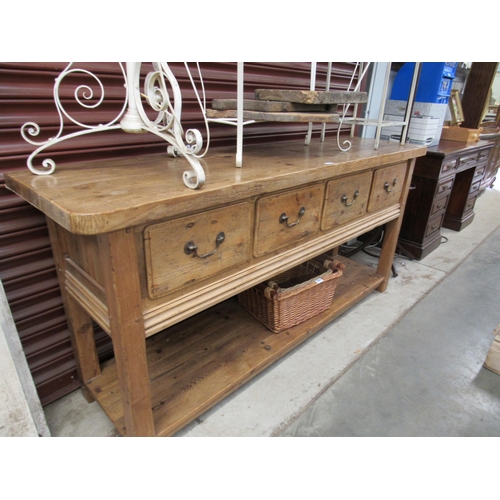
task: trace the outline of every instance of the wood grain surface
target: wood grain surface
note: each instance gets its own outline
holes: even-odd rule
[[[404,161],[425,154],[426,148],[422,146],[381,142],[378,149],[374,151],[374,141],[354,138],[351,150],[347,152],[339,151],[333,138],[325,142],[313,141],[308,147],[301,141],[244,147],[243,168],[235,168],[235,148],[215,150],[201,161],[206,173],[207,181],[200,190],[192,190],[183,185],[182,174],[189,164],[182,158],[170,158],[166,154],[148,155],[117,160],[89,162],[59,167],[51,176],[36,176],[28,170],[5,173],[5,185],[63,227],[76,234],[98,234],[148,223],[238,201],[242,199],[369,169],[382,165]]]

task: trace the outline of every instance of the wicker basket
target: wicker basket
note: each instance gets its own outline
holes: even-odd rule
[[[277,333],[303,322],[326,310],[331,306],[338,278],[342,276],[343,264],[337,261],[326,261],[322,264],[311,260],[278,275],[271,279],[267,284],[263,283],[238,294],[238,301],[245,309],[273,332]]]

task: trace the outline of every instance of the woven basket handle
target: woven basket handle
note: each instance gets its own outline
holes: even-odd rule
[[[329,261],[331,260],[325,260],[323,264],[324,267],[333,271],[341,270],[345,269],[345,264],[337,260]]]

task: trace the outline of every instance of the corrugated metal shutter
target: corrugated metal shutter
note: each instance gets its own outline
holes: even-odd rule
[[[26,168],[26,158],[35,149],[21,137],[20,127],[28,121],[36,122],[42,130],[40,138],[55,136],[60,122],[53,101],[53,82],[68,63],[39,63],[0,63],[0,275],[42,404],[46,404],[75,389],[79,385],[47,230],[44,215],[6,189],[3,180],[3,172]],[[59,144],[46,154],[59,164],[96,158],[119,157],[165,151],[165,143],[152,134],[131,135],[116,130],[85,136]],[[105,102],[95,111],[85,111],[73,101],[73,88],[64,86],[61,95],[65,106],[75,117],[87,123],[103,123],[115,116],[121,108],[125,95],[121,71],[117,63],[78,63],[74,65],[97,74],[103,83],[106,94]],[[255,88],[309,89],[310,63],[245,63],[245,98],[252,98]],[[208,104],[214,98],[236,98],[236,63],[200,63]],[[257,123],[244,128],[244,144],[304,138],[308,126],[294,123]],[[171,67],[178,80],[183,96],[183,129],[197,128],[207,137],[202,114],[183,63],[172,63]],[[210,125],[210,148],[235,144],[236,128],[225,125]],[[332,90],[346,90],[354,67],[351,63],[333,63]],[[100,360],[113,356],[111,342],[104,332],[95,326]],[[325,84],[326,62],[318,66],[318,88]],[[92,83],[92,79],[68,77],[68,83]],[[65,134],[79,128],[65,125]],[[195,63],[189,64],[197,82]],[[152,69],[143,64],[143,74]],[[314,134],[319,134],[320,126],[315,125]],[[336,131],[336,126],[329,126],[326,131]]]

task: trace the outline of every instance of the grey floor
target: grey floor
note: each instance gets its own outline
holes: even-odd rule
[[[490,333],[500,322],[500,230],[497,230],[475,250],[459,267],[438,285],[356,363],[283,432],[285,436],[500,436],[500,376],[482,367],[492,340]]]
[[[310,339],[209,410],[176,434],[177,437],[356,436],[500,436],[500,376],[482,367],[494,337],[493,330],[500,322],[500,190],[494,188],[486,191],[476,202],[474,222],[462,231],[442,230],[444,244],[419,262],[397,257],[394,262],[398,273],[384,293],[374,292]],[[117,436],[114,427],[95,401],[89,405],[78,390],[43,408],[52,436]],[[376,260],[361,253],[357,258],[376,267]]]

